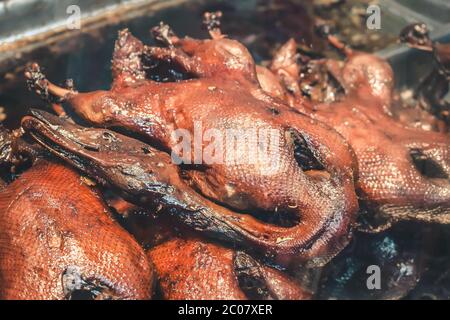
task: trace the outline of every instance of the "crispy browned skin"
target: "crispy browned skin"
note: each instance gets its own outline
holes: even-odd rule
[[[261,264],[243,252],[238,252],[210,243],[195,239],[187,240],[176,238],[158,246],[148,251],[148,256],[155,266],[161,292],[165,299],[182,300],[215,300],[228,299],[232,300],[251,299],[284,299],[294,300],[311,299],[311,294],[303,289],[290,278],[279,271]]]
[[[57,87],[42,78],[37,65],[32,65],[26,74],[33,86],[65,99],[67,105],[85,119],[98,126],[118,126],[139,134],[160,149],[170,152],[177,143],[172,135],[174,129],[185,129],[192,134],[195,121],[201,121],[203,129],[216,129],[224,135],[227,129],[273,130],[279,133],[280,141],[275,149],[267,151],[269,156],[276,156],[279,160],[275,166],[270,161],[257,159],[255,164],[247,152],[236,154],[241,163],[210,164],[203,163],[194,170],[185,171],[191,184],[204,197],[221,206],[231,208],[220,212],[259,212],[266,216],[292,216],[299,221],[294,227],[283,228],[264,223],[242,214],[226,214],[246,234],[245,238],[252,238],[252,243],[266,254],[275,256],[282,264],[296,258],[316,264],[324,263],[337,253],[347,243],[351,225],[357,210],[357,204],[353,183],[354,160],[347,144],[335,131],[319,122],[297,112],[279,100],[271,97],[260,88],[256,75],[254,62],[246,48],[239,43],[221,36],[216,29],[211,32],[212,40],[180,39],[160,29],[154,31],[167,47],[147,47],[125,30],[120,32],[114,55],[113,66],[114,82],[110,91],[99,91],[88,93],[78,93]],[[194,79],[163,83],[146,79],[143,58],[175,65]],[[295,150],[300,158],[296,160]]]
[[[146,207],[150,205],[157,210],[172,215],[189,227],[208,235],[244,246],[251,250],[259,252],[285,265],[303,260],[311,259],[310,263],[322,263],[332,257],[347,243],[349,235],[349,220],[336,220],[314,221],[320,225],[302,223],[289,227],[280,227],[260,221],[249,214],[238,213],[212,202],[194,190],[181,177],[180,170],[172,161],[169,155],[135,139],[105,129],[87,128],[76,125],[48,113],[34,110],[33,117],[25,117],[21,125],[41,144],[56,155],[72,164],[101,183],[114,187],[128,200],[140,206]],[[350,219],[346,215],[341,219]]]
[[[75,171],[60,164],[39,160],[35,165],[0,193],[0,299],[62,299],[79,298],[112,299],[147,299],[151,297],[153,278],[153,271],[147,260],[143,250],[132,237],[113,221],[97,192],[81,182],[80,177]]]
[[[348,59],[344,62],[331,60],[327,62],[328,69],[344,88],[345,96],[336,102],[318,104],[314,106],[298,103],[295,107],[313,117],[330,125],[345,137],[351,145],[357,157],[359,173],[357,186],[360,198],[392,219],[414,219],[450,223],[450,139],[448,135],[411,128],[399,123],[390,116],[394,78],[392,70],[388,63],[373,55],[353,51],[339,43],[336,38],[330,37],[331,42],[346,53]],[[291,57],[295,48],[290,42],[283,49],[289,48],[291,52],[286,56]],[[290,66],[292,61],[285,65]]]

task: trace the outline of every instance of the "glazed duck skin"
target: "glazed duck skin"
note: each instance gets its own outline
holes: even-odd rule
[[[232,300],[255,299],[299,300],[310,299],[312,295],[303,289],[292,279],[277,270],[263,265],[243,252],[231,250],[218,245],[194,239],[190,240],[175,238],[148,251],[148,257],[155,266],[156,273],[159,279],[160,290],[164,299],[177,300],[219,300],[223,299]]]
[[[351,145],[358,161],[358,181],[357,186],[360,198],[370,208],[376,210],[389,220],[410,219],[446,223],[450,223],[450,141],[448,135],[411,128],[396,121],[390,116],[393,88],[393,72],[388,63],[373,55],[353,51],[339,43],[336,38],[330,36],[330,40],[338,47],[346,53],[348,59],[344,62],[331,60],[327,62],[328,68],[345,90],[345,96],[333,103],[305,104],[294,104],[294,107],[321,121],[326,122],[344,136]],[[288,57],[292,57],[296,47],[290,41],[283,49],[289,48],[291,51]],[[287,66],[297,62],[291,60]],[[390,225],[386,222],[385,227]]]
[[[153,271],[146,258],[145,254],[134,239],[112,220],[102,200],[95,191],[81,182],[80,177],[75,171],[60,164],[38,159],[34,166],[0,192],[0,276],[1,280],[0,299],[76,299],[80,298],[101,299],[147,299],[151,297],[153,277]]]
[[[155,149],[144,143],[106,129],[84,128],[42,111],[33,111],[34,117],[25,117],[22,122],[22,127],[40,143],[56,155],[67,161],[98,181],[110,185],[120,192],[128,200],[142,207],[162,205],[162,209],[192,228],[216,238],[238,244],[274,259],[279,263],[284,264],[312,259],[311,263],[323,263],[339,251],[349,239],[350,218],[345,215],[333,215],[328,218],[316,218],[309,223],[298,224],[292,227],[280,227],[257,220],[248,214],[238,213],[212,202],[190,188],[180,176],[180,169],[173,164],[169,155]]]
[[[267,153],[279,157],[274,171],[271,162],[258,159],[255,164],[246,152],[237,154],[240,163],[202,163],[195,168],[186,170],[191,186],[211,202],[237,212],[259,212],[269,218],[275,215],[294,217],[297,222],[297,228],[279,230],[266,224],[260,231],[250,233],[265,251],[280,257],[298,256],[304,259],[318,258],[313,263],[325,262],[345,245],[344,234],[348,234],[357,209],[357,202],[353,184],[355,162],[347,144],[334,130],[290,108],[280,100],[272,98],[261,89],[256,76],[254,63],[248,51],[240,43],[223,37],[215,30],[211,31],[213,39],[202,41],[188,38],[182,39],[172,36],[162,36],[161,27],[155,31],[167,47],[147,47],[125,30],[119,34],[113,60],[113,70],[114,82],[110,91],[99,91],[88,93],[79,93],[57,87],[46,80],[35,63],[26,74],[32,86],[40,91],[63,98],[67,106],[96,126],[119,127],[140,135],[157,148],[170,153],[178,143],[173,136],[174,130],[181,129],[193,134],[195,122],[201,122],[203,132],[209,129],[216,130],[224,134],[227,129],[273,130],[281,137],[276,149]],[[192,79],[163,83],[144,79],[146,68],[142,65],[145,59],[173,64],[185,71]],[[224,150],[225,154],[235,150]]]

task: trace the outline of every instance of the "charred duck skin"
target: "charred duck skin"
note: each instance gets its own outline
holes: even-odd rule
[[[43,160],[37,160],[34,166],[0,192],[0,276],[1,280],[0,299],[76,299],[80,298],[97,299],[147,299],[151,297],[153,278],[152,269],[137,242],[116,223],[112,219],[102,200],[94,190],[81,182],[80,177],[75,171],[60,164]]]
[[[160,291],[165,299],[188,300],[215,300],[226,299],[230,300],[257,299],[303,300],[311,298],[311,294],[303,289],[292,279],[275,269],[263,265],[245,253],[225,248],[218,245],[195,239],[189,240],[175,238],[148,251],[148,257],[154,265],[159,282]]]
[[[294,102],[293,107],[321,121],[325,122],[342,134],[352,147],[358,161],[358,171],[357,186],[360,198],[368,206],[383,214],[391,220],[408,219],[450,223],[450,141],[448,135],[411,128],[398,122],[390,116],[393,88],[393,73],[388,63],[373,55],[353,51],[342,44],[334,37],[330,35],[330,41],[348,56],[345,62],[331,60],[325,62],[329,71],[344,89],[344,96],[331,103],[302,104]],[[290,70],[295,62],[295,45],[290,41],[279,52],[286,56],[285,63]]]
[[[422,23],[414,23],[404,28],[401,32],[399,37],[401,42],[405,43],[411,47],[422,51],[429,52],[433,54],[436,66],[424,80],[420,84],[416,91],[416,97],[419,101],[419,105],[425,110],[432,114],[445,123],[447,132],[450,125],[450,103],[445,98],[449,91],[450,75],[450,45],[432,41],[429,35],[429,30],[426,24]]]
[[[357,210],[357,204],[353,183],[354,159],[347,144],[334,130],[294,110],[278,99],[274,99],[262,90],[256,77],[255,65],[248,51],[238,42],[225,38],[216,27],[209,30],[213,39],[203,40],[176,37],[166,26],[162,25],[153,31],[164,47],[146,47],[126,30],[120,32],[113,58],[113,82],[111,90],[81,93],[57,87],[44,78],[36,64],[32,65],[26,74],[32,86],[40,92],[64,100],[65,105],[96,126],[119,127],[140,135],[155,147],[168,153],[174,150],[177,142],[171,133],[178,128],[193,134],[196,121],[201,123],[203,132],[208,129],[217,130],[225,135],[227,129],[273,130],[281,137],[276,149],[268,152],[279,157],[275,171],[269,161],[252,162],[248,154],[238,153],[239,163],[202,163],[194,168],[189,167],[184,172],[192,188],[209,201],[207,205],[202,204],[206,211],[220,212],[257,212],[268,217],[276,215],[295,217],[296,227],[284,228],[262,223],[245,214],[227,214],[226,223],[233,224],[232,231],[241,235],[227,236],[237,241],[250,240],[256,248],[285,262],[295,257],[303,260],[310,259],[313,264],[325,262],[344,246]],[[143,66],[147,61],[168,64],[190,78],[165,83],[149,80],[149,66]],[[175,175],[176,169],[167,162],[168,171]],[[188,158],[195,159],[195,154],[190,154]]]
[[[56,155],[67,161],[98,181],[112,186],[122,194],[127,200],[144,207],[150,204],[156,208],[161,203],[161,209],[174,216],[185,224],[208,235],[234,243],[264,254],[280,263],[288,264],[292,261],[311,259],[315,262],[323,262],[336,253],[347,242],[351,219],[343,211],[341,216],[335,212],[330,217],[314,216],[300,224],[290,227],[282,227],[262,222],[248,214],[235,212],[211,201],[194,190],[182,179],[178,166],[174,165],[170,156],[139,141],[106,129],[84,128],[42,111],[33,111],[33,116],[25,117],[22,122],[22,127],[40,143]],[[346,205],[339,201],[339,205]]]
[[[43,155],[44,151],[38,144],[33,144],[28,141],[24,140],[22,137],[23,132],[20,129],[12,131],[6,128],[2,125],[0,125],[0,166],[14,166],[20,164],[28,159],[32,161],[36,160]]]

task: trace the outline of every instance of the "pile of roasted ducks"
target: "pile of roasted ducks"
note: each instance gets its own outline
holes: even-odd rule
[[[37,63],[30,63],[25,73],[29,87],[49,103],[53,112],[32,109],[15,131],[2,128],[0,139],[0,163],[14,174],[0,185],[0,299],[148,299],[152,297],[170,299],[310,299],[315,293],[296,276],[299,269],[313,269],[326,265],[350,243],[354,229],[380,233],[399,221],[414,220],[425,224],[450,224],[450,147],[448,131],[448,107],[443,100],[442,80],[448,86],[450,47],[430,42],[422,25],[411,26],[403,32],[401,39],[413,46],[434,52],[438,66],[421,90],[420,107],[432,124],[427,132],[395,117],[392,109],[399,103],[394,87],[394,75],[388,63],[373,55],[353,51],[319,25],[324,37],[344,55],[343,60],[315,59],[298,53],[295,41],[291,40],[281,47],[268,66],[256,65],[249,52],[242,44],[223,35],[220,29],[220,12],[204,14],[204,23],[210,35],[209,39],[180,38],[164,23],[151,30],[157,46],[145,45],[127,30],[120,31],[112,58],[113,82],[109,91],[77,92],[71,80],[59,87],[48,80]],[[235,161],[201,161],[202,152],[214,145],[213,139],[200,139],[200,158],[194,140],[181,150],[175,131],[194,136],[213,130],[218,136],[230,130],[242,130],[235,142],[222,145],[225,153],[235,152]],[[248,134],[269,129],[278,139],[253,146],[272,158],[257,157],[240,147],[255,138]]]

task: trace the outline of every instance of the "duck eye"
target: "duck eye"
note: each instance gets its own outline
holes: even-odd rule
[[[419,173],[425,177],[429,178],[440,179],[448,179],[449,177],[447,173],[443,169],[439,163],[429,157],[425,154],[419,149],[410,149],[410,154],[412,161],[416,168]]]

